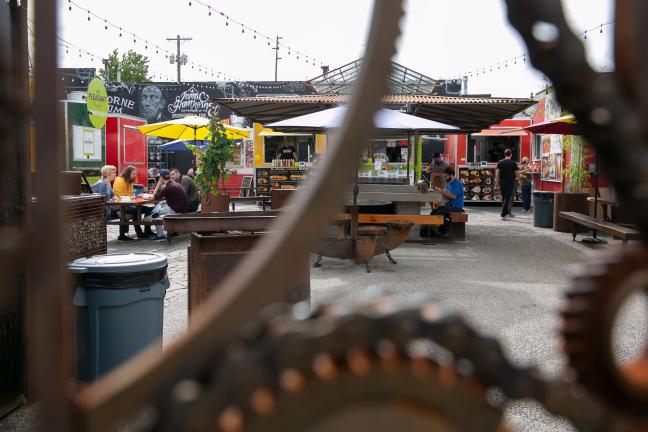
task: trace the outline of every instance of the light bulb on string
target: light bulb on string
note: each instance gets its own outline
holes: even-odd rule
[[[88,9],[87,14],[88,12],[87,19],[89,22],[91,20],[90,16],[90,12]]]
[[[105,24],[105,30],[107,30],[108,29],[107,22],[108,21],[104,20]]]
[[[189,0],[189,6],[192,6],[192,2],[193,1]]]
[[[211,8],[212,7],[208,6],[208,16],[212,16]]]
[[[241,26],[241,31],[243,35],[245,32],[245,30],[243,24]]]
[[[69,7],[69,11],[72,11],[72,7],[71,2],[72,1],[68,0]]]
[[[600,32],[602,35],[603,31],[603,25],[601,25],[600,28]]]
[[[585,31],[584,34],[584,39],[587,39],[587,31]]]
[[[119,28],[120,34],[119,32],[119,37],[122,37],[122,31],[121,27]]]
[[[225,25],[228,26],[229,26],[229,19],[227,16]]]

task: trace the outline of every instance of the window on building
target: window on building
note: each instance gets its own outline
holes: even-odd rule
[[[533,149],[532,158],[533,160],[537,160],[541,159],[542,155],[542,135],[536,133],[533,137]]]
[[[296,154],[296,161],[310,162],[315,154],[315,143],[313,135],[299,135],[297,136],[266,136],[264,142],[265,142],[264,161],[266,163],[272,163],[273,160],[278,158],[278,155],[281,149],[285,146],[291,147]]]

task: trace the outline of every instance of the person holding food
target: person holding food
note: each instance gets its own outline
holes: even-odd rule
[[[442,175],[444,180],[446,183],[444,188],[434,187],[433,190],[440,193],[446,200],[444,205],[436,208],[430,213],[433,215],[440,215],[444,216],[444,222],[442,226],[440,226],[438,232],[441,237],[448,238],[450,227],[450,221],[449,214],[455,212],[464,212],[464,188],[461,182],[455,178],[455,173],[453,168],[446,168]]]
[[[445,183],[444,174],[445,170],[448,168],[448,164],[442,160],[440,154],[437,152],[433,154],[432,160],[430,163],[423,171],[429,175],[430,179],[430,183],[431,187],[436,187],[443,188]]]

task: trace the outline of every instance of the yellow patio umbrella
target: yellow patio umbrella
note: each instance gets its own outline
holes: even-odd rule
[[[176,140],[180,139],[189,140],[204,140],[210,138],[209,125],[209,119],[204,117],[194,116],[187,116],[187,117],[156,123],[140,126],[136,128],[144,135]],[[246,129],[239,128],[223,124],[226,132],[226,137],[233,140],[240,139],[249,138],[250,134]]]

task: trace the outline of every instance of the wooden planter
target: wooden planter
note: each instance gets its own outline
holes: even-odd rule
[[[287,205],[290,200],[301,188],[295,189],[286,189],[272,188],[271,191],[271,209],[276,210],[281,208]]]
[[[253,251],[254,246],[264,235],[257,233],[253,234],[249,233],[233,235],[229,234],[217,234],[207,235],[194,232],[191,238],[191,245],[188,249],[189,268],[187,273],[188,277],[189,315],[190,321],[195,310],[220,283],[241,260],[251,253],[258,253]],[[309,254],[305,254],[293,264],[299,268],[299,274],[285,292],[284,301],[291,303],[303,301],[310,301],[310,277]]]
[[[572,232],[572,225],[570,222],[559,217],[560,211],[567,211],[578,212],[587,215],[588,213],[587,193],[579,193],[557,192],[554,196],[553,221],[553,230],[560,232]]]
[[[226,194],[216,195],[207,194],[201,198],[201,212],[205,213],[210,212],[229,212],[230,197]]]

